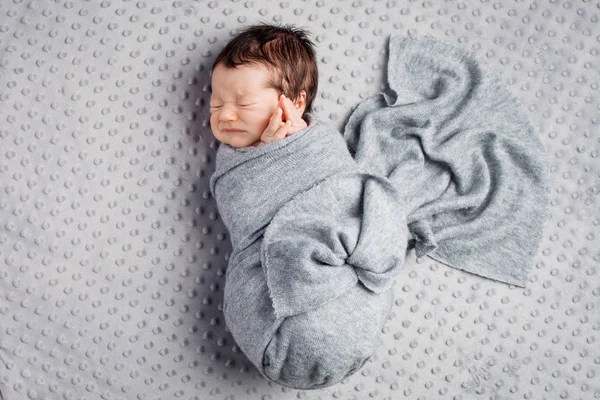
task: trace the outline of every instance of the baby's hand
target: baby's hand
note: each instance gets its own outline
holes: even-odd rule
[[[261,142],[259,146],[282,139],[307,127],[307,125],[299,111],[295,108],[293,102],[283,94],[281,94],[279,100],[280,100],[279,105],[273,114],[267,127],[261,137]]]

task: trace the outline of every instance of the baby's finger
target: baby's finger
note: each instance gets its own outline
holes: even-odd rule
[[[283,94],[282,94],[280,98],[280,109],[281,107],[283,113],[283,117],[285,121],[292,120],[292,125],[294,122],[294,118],[295,110],[292,101]]]
[[[286,137],[289,132],[292,125],[291,121],[286,121],[277,131],[274,135],[269,138],[270,141],[274,142],[283,138]]]
[[[281,106],[278,106],[273,113],[270,118],[270,121],[279,121],[283,122],[282,120],[282,116],[284,112]]]
[[[293,127],[304,127],[304,120],[302,120],[302,116],[298,110],[295,107],[294,103],[288,98],[284,97],[282,104],[282,109],[287,121],[287,120],[291,121]]]
[[[282,109],[278,107],[275,111],[271,117],[268,125],[262,135],[262,137],[270,137],[274,135],[281,126],[283,123],[281,119],[283,111]]]

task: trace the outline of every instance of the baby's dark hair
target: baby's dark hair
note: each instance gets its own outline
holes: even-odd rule
[[[318,72],[314,44],[308,38],[308,32],[290,25],[279,26],[264,24],[247,27],[230,40],[214,61],[212,71],[219,63],[228,68],[233,68],[245,64],[263,64],[274,73],[269,85],[294,101],[304,89],[306,93],[306,100],[305,113],[312,111],[312,104],[316,96],[318,85]]]

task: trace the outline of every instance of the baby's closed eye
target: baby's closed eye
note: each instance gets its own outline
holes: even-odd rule
[[[241,107],[247,107],[255,105],[257,103],[249,103],[247,104],[239,104],[236,106]],[[222,105],[210,105],[210,108],[213,109],[218,109],[222,108]]]

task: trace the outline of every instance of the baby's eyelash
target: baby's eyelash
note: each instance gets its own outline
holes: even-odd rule
[[[252,106],[256,103],[251,103],[249,104],[240,104],[237,106],[242,107],[247,107]],[[211,110],[212,109],[219,109],[223,106],[220,105],[218,106],[209,106]]]

